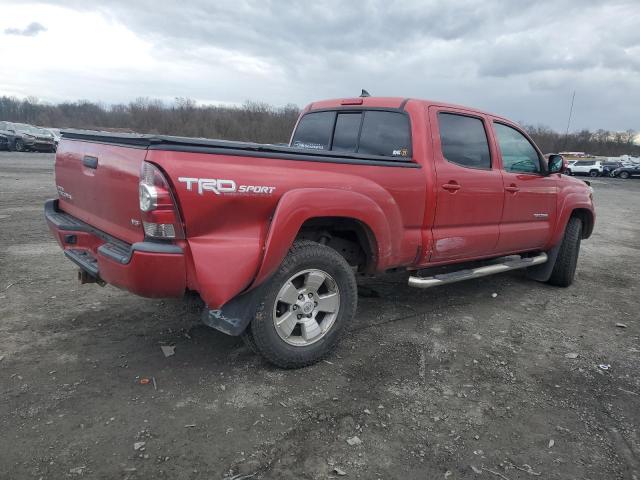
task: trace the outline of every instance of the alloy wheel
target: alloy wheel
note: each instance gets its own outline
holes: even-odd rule
[[[339,312],[340,302],[340,293],[336,281],[327,273],[318,269],[308,269],[299,272],[289,278],[279,290],[273,309],[273,320],[276,331],[282,340],[293,346],[309,346],[324,337],[334,324]]]

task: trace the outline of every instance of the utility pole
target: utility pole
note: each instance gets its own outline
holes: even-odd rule
[[[572,114],[576,92],[574,91],[572,97],[569,114],[566,130],[564,144],[563,149],[565,151],[568,138],[568,136]]]

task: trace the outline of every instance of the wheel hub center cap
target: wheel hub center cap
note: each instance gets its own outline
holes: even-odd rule
[[[312,302],[305,302],[302,307],[302,310],[304,314],[308,314],[312,312],[314,308],[314,303]]]

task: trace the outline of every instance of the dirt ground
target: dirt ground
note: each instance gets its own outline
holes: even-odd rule
[[[563,290],[527,280],[521,271],[423,291],[407,287],[405,274],[362,281],[358,313],[348,335],[328,361],[294,372],[273,368],[234,339],[202,325],[194,303],[143,299],[110,287],[77,284],[75,266],[65,259],[46,228],[42,212],[43,201],[55,196],[52,154],[1,153],[0,165],[0,479],[128,478],[209,479],[314,479],[337,478],[385,479],[640,479],[640,329],[638,309],[640,275],[640,180],[594,179],[598,217],[594,236],[583,244],[575,285]],[[175,355],[165,358],[160,346],[175,345]]]

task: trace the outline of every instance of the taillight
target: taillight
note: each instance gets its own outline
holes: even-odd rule
[[[150,238],[163,239],[184,239],[184,232],[177,205],[171,191],[169,184],[159,169],[150,163],[143,162],[140,176],[139,191],[139,203],[145,235]]]

